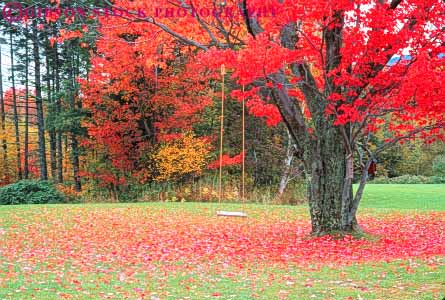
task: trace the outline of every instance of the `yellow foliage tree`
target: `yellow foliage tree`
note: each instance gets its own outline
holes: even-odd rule
[[[156,177],[156,181],[164,181],[178,179],[182,178],[187,175],[200,174],[204,168],[209,157],[210,149],[208,141],[205,139],[196,137],[191,133],[184,135],[182,138],[163,144],[154,156],[154,159],[157,165],[158,173]]]

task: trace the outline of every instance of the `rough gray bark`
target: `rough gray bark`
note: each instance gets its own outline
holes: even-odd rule
[[[340,143],[335,143],[331,142],[342,138],[337,128],[326,128],[318,139],[315,149],[311,149],[310,177],[309,198],[309,202],[312,225],[312,234],[319,235],[333,231],[338,231],[342,230],[341,217],[342,197],[342,193],[346,168],[343,145]]]
[[[33,25],[33,51],[35,71],[35,80],[36,96],[35,98],[37,114],[38,136],[39,153],[40,175],[40,179],[44,180],[48,179],[47,165],[46,156],[46,147],[45,138],[44,119],[43,106],[41,86],[40,71],[40,62],[39,43],[36,23],[34,20]]]

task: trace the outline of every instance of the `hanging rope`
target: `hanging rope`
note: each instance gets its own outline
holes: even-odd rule
[[[224,103],[225,99],[224,86],[225,80],[224,75],[226,74],[224,64],[222,64],[221,67],[222,84],[221,89],[222,90],[221,97],[221,105],[220,128],[220,134],[219,167],[219,203],[221,203],[223,194],[222,183],[222,169],[223,147],[224,121]],[[243,93],[242,104],[242,149],[243,153],[242,164],[242,202],[244,207],[245,189],[245,160],[244,156],[245,146],[245,117],[244,84],[242,88]],[[217,211],[217,216],[234,217],[247,217],[247,213],[238,211],[233,212],[227,211]]]
[[[245,199],[245,105],[244,90],[245,88],[243,84],[242,87],[242,201],[244,205]]]
[[[225,99],[224,90],[224,83],[225,83],[224,79],[225,71],[224,64],[222,64],[221,67],[222,85],[221,89],[222,93],[221,100],[221,106],[220,127],[220,140],[219,171],[219,203],[221,203],[222,197],[222,168],[223,148],[223,143],[224,123],[224,97]]]

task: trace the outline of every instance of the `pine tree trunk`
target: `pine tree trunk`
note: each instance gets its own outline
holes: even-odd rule
[[[55,94],[56,114],[60,117],[61,109],[60,86],[59,63],[58,50],[57,43],[54,46],[54,72],[55,90]],[[57,162],[57,183],[63,183],[63,152],[62,137],[62,133],[59,129],[56,132],[56,140]]]
[[[1,44],[0,47],[0,115],[1,129],[1,133],[3,137],[1,143],[2,141],[2,161],[4,166],[3,169],[3,175],[5,179],[9,182],[8,162],[7,149],[7,142],[5,137],[6,131],[6,125],[5,108],[3,90],[3,84],[2,63],[2,55]]]
[[[77,138],[76,131],[80,126],[79,122],[75,122],[74,128],[72,129],[71,136],[71,161],[73,169],[74,188],[76,192],[80,192],[82,187],[81,188],[81,183],[79,173],[80,168],[79,153],[79,147]],[[70,107],[74,113],[77,109],[76,104],[77,92],[77,88],[75,83],[75,79],[78,72],[78,68],[75,64],[74,57],[75,56],[71,55],[71,65],[70,80],[71,84]]]
[[[79,174],[80,167],[79,154],[79,149],[77,137],[73,134],[72,135],[71,139],[72,157],[73,176],[74,180],[74,187],[76,192],[81,192],[82,188],[81,182]]]
[[[25,35],[25,91],[25,122],[24,145],[24,175],[25,179],[29,179],[29,78],[28,74],[29,70],[29,57],[28,36],[29,38],[28,32],[28,28],[26,24]]]
[[[54,129],[50,129],[49,131],[50,145],[50,160],[51,172],[51,176],[54,180],[56,177],[57,168],[56,151],[56,133]],[[51,77],[50,75],[51,73],[49,57],[50,54],[49,49],[46,49],[46,75],[47,93],[48,103],[51,104],[51,108],[54,108],[52,107],[53,101],[51,83]]]
[[[15,81],[15,67],[14,62],[13,39],[13,35],[11,30],[10,32],[10,48],[11,70],[12,87],[13,97],[13,115],[15,131],[15,143],[16,147],[17,167],[17,174],[19,180],[23,179],[22,175],[21,156],[20,138],[19,123],[19,119],[17,107],[17,99]]]
[[[40,75],[40,57],[38,40],[38,36],[36,23],[34,20],[33,25],[33,51],[35,70],[36,103],[37,113],[38,137],[39,152],[40,172],[40,179],[44,180],[48,179],[47,165],[46,156],[46,149],[45,138],[44,123],[43,104],[42,97]]]

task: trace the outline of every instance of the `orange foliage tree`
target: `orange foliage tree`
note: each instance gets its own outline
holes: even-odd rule
[[[208,139],[194,137],[193,134],[186,134],[181,138],[170,141],[162,145],[153,157],[156,165],[157,175],[155,179],[158,181],[163,181],[181,179],[187,176],[198,175],[203,171],[208,160],[210,150],[209,147]]]

